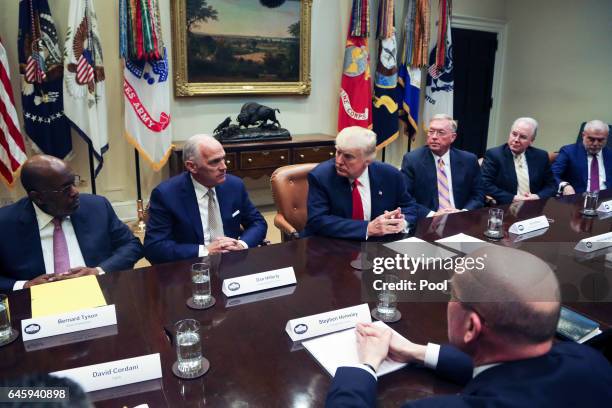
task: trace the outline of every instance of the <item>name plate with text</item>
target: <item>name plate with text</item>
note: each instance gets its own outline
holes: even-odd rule
[[[49,373],[57,377],[66,377],[78,383],[87,392],[116,387],[151,380],[161,378],[162,374],[160,357],[160,353],[156,353],[142,356],[87,366]]]
[[[612,246],[612,232],[609,232],[580,240],[576,246],[575,245],[575,250],[582,252],[593,252],[605,248]]]
[[[298,341],[313,337],[351,328],[360,322],[371,322],[370,310],[368,304],[365,303],[360,305],[336,310],[291,320],[286,324],[286,331],[293,341]]]
[[[612,200],[607,200],[609,201],[602,202],[597,209],[598,212],[607,213],[612,212]]]
[[[27,341],[42,338],[113,325],[117,324],[115,305],[107,305],[98,307],[54,315],[21,320],[23,342]]]
[[[549,227],[549,223],[546,216],[539,216],[534,218],[533,218],[516,222],[510,226],[509,232],[518,235],[527,233],[542,229]]]
[[[278,269],[234,278],[224,279],[222,286],[222,291],[227,297],[231,297],[235,296],[288,285],[296,284],[296,279],[294,271],[292,267]]]

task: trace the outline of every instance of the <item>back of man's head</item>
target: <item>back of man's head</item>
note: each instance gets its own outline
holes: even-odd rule
[[[453,292],[462,307],[477,312],[486,327],[482,334],[497,343],[504,344],[510,348],[534,345],[550,342],[555,333],[560,311],[560,293],[558,281],[553,271],[543,260],[529,253],[511,248],[491,245],[473,252],[466,257],[482,261],[483,268],[473,267],[460,274],[456,273],[452,280]]]

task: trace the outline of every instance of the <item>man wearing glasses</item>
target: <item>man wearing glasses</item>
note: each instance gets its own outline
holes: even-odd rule
[[[612,179],[612,151],[606,145],[609,134],[609,126],[598,119],[587,122],[582,133],[582,142],[564,146],[560,150],[558,156],[552,165],[552,170],[561,194],[567,195],[589,191],[597,191],[607,189],[608,182]]]
[[[360,365],[338,368],[327,397],[327,407],[376,407],[377,370],[385,358],[401,362],[419,363],[435,370],[437,374],[465,386],[461,393],[441,396],[408,402],[404,407],[594,407],[612,399],[612,369],[603,355],[590,347],[572,342],[553,342],[560,311],[560,288],[555,275],[547,263],[533,255],[516,249],[498,246],[487,246],[468,255],[472,260],[484,259],[484,269],[473,268],[453,275],[451,297],[447,305],[448,337],[451,344],[440,346],[436,344],[420,345],[394,335],[390,328],[382,328],[369,324],[357,324],[356,339]],[[414,370],[408,366],[403,370]]]
[[[21,182],[28,196],[15,203],[0,209],[0,230],[2,234],[0,241],[0,291],[6,292],[58,280],[88,275],[93,275],[131,268],[142,257],[143,249],[139,241],[117,217],[109,202],[104,197],[79,193],[76,187],[79,179],[64,161],[48,155],[37,155],[28,159],[21,169]]]
[[[442,114],[432,116],[427,133],[427,145],[406,154],[403,159],[401,170],[405,177],[408,192],[419,203],[419,216],[433,216],[451,213],[463,210],[473,210],[483,206],[484,195],[481,180],[480,166],[474,154],[450,147],[456,137],[457,124],[450,115]]]

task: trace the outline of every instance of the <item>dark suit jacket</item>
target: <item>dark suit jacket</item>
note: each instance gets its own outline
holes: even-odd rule
[[[142,257],[143,249],[139,241],[124,223],[119,220],[107,199],[101,196],[80,193],[80,205],[70,217],[86,267],[101,267],[106,273],[131,268]],[[24,198],[13,204],[0,209],[0,229],[2,233],[0,240],[0,291],[9,292],[17,280],[30,280],[45,273],[45,269],[38,225],[33,205],[29,198]]]
[[[559,152],[559,154],[552,165],[552,169],[557,185],[563,181],[569,182],[577,193],[585,192],[587,188],[588,171],[587,166],[587,153],[583,143],[581,142],[570,145],[563,146]],[[607,187],[612,185],[612,150],[604,146],[602,153],[605,169]],[[603,164],[599,163],[600,167]]]
[[[506,204],[511,203],[517,191],[518,184],[513,155],[507,144],[490,149],[485,153],[485,157],[482,166],[482,176],[484,192],[494,198],[498,204]],[[530,146],[525,152],[525,156],[528,168],[530,192],[537,195],[542,199],[546,199],[556,194],[557,188],[551,169],[547,152]]]
[[[570,342],[563,342],[555,345],[550,352],[541,357],[504,363],[488,369],[469,381],[460,394],[435,397],[408,402],[403,407],[502,407],[506,408],[519,407],[549,408],[570,407],[595,407],[606,406],[606,401],[612,401],[612,368],[606,359],[598,352],[590,347]],[[326,407],[375,407],[377,383],[371,374],[359,368],[342,367],[337,370],[327,397]],[[459,379],[465,379],[466,372],[471,374],[469,360],[458,351],[449,351],[453,346],[442,346],[436,372]]]
[[[163,182],[153,190],[150,198],[149,217],[146,234],[144,242],[146,258],[153,264],[198,257],[199,245],[203,245],[204,241],[203,229],[193,183],[189,172],[184,172]],[[243,240],[250,247],[258,246],[264,240],[267,230],[267,223],[252,203],[249,198],[243,182],[240,178],[227,174],[224,182],[216,186],[215,190],[219,204],[225,236]]]
[[[424,146],[404,155],[401,170],[405,177],[408,192],[413,196],[421,207],[418,215],[426,215],[431,211],[437,211],[439,206],[438,197],[436,164],[429,147]],[[470,210],[481,208],[484,203],[484,196],[480,168],[477,158],[474,154],[454,148],[450,148],[450,155],[453,198],[456,208]]]
[[[358,240],[364,240],[366,236],[368,221],[352,220],[352,197],[350,184],[348,178],[337,175],[334,158],[320,164],[311,171],[308,176],[309,185],[308,198],[308,219],[303,236],[317,235]],[[400,172],[395,168],[385,163],[373,162],[368,166],[371,196],[371,219],[376,218],[387,210],[393,210],[399,207],[408,223],[413,225],[416,221],[416,204],[407,192]]]

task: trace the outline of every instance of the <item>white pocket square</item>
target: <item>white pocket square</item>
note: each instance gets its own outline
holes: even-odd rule
[[[236,210],[232,215],[232,218],[236,217],[239,213],[240,215],[240,210]]]

